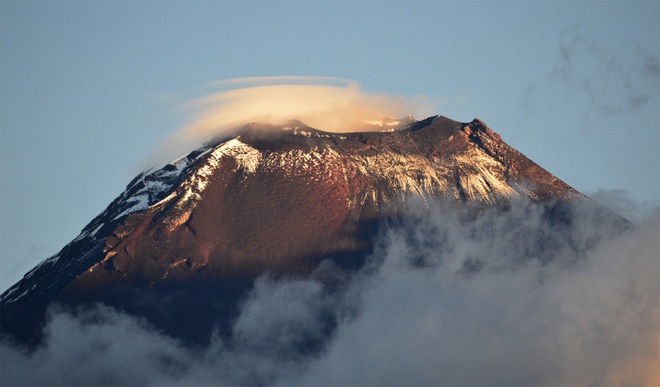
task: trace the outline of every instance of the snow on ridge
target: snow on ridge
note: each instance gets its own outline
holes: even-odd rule
[[[279,172],[286,178],[303,175],[311,182],[333,177],[333,173],[338,173],[337,177],[344,180],[349,184],[349,175],[357,172],[362,175],[373,177],[377,181],[386,182],[393,192],[405,200],[406,196],[411,194],[421,196],[425,201],[427,196],[446,192],[449,183],[443,175],[442,171],[427,158],[421,155],[408,155],[389,150],[383,150],[375,154],[360,154],[340,153],[329,144],[319,147],[315,147],[309,151],[295,149],[284,152],[273,152],[268,154],[263,163],[262,168],[267,172]],[[377,189],[377,184],[368,190],[376,203]],[[348,198],[349,206],[358,198]]]
[[[423,198],[431,194],[445,192],[449,184],[434,164],[429,159],[420,155],[406,155],[390,151],[385,151],[377,154],[353,158],[360,172],[368,175],[375,176],[377,179],[386,181],[390,187],[401,194],[404,200],[407,194],[415,194]]]
[[[6,303],[13,303],[15,302],[27,294],[37,286],[37,284],[34,284],[29,288],[17,296],[10,298],[9,296],[17,291],[19,288],[18,283],[11,288],[9,290],[4,296],[2,301]]]
[[[227,157],[234,158],[237,164],[235,171],[243,169],[244,173],[252,174],[255,173],[263,158],[261,152],[239,140],[240,137],[228,141],[218,146],[210,152],[210,156],[205,161],[203,166],[196,170],[194,174],[190,175],[183,184],[186,188],[186,190],[180,201],[180,203],[201,199],[201,194],[206,188],[208,184],[208,179],[221,164],[221,160]]]
[[[184,180],[182,185],[187,188],[181,199],[182,203],[191,199],[199,199],[208,182],[208,178],[220,164],[220,160],[224,157],[233,157],[236,161],[237,169],[241,168],[247,173],[254,173],[262,159],[260,152],[236,138],[216,146],[210,146],[199,153],[195,152],[178,158],[158,170],[147,170],[137,177],[126,189],[113,207],[106,210],[100,217],[112,217],[112,222],[129,214],[141,211],[175,198],[176,194],[171,192],[168,196],[164,196],[179,182],[182,175],[195,163],[206,156],[202,166]],[[95,235],[99,231],[101,226],[96,226],[95,230],[85,230],[72,242],[78,242],[86,237]]]
[[[131,213],[144,210],[156,203],[158,198],[164,193],[171,189],[182,173],[191,165],[193,161],[202,156],[198,154],[195,159],[191,160],[188,156],[183,156],[162,168],[152,172],[143,174],[139,179],[129,186],[123,194],[124,198],[123,204],[125,208],[113,217],[113,221]],[[132,194],[128,194],[132,189],[140,184],[143,186]]]
[[[11,295],[16,292],[19,288],[19,283],[16,283],[16,284],[9,288],[3,295],[2,299],[3,301],[8,299],[9,301],[6,302],[11,302],[15,301],[16,298],[10,298]]]
[[[135,212],[143,210],[149,207],[149,198],[148,193],[145,192],[144,194],[136,195],[131,197],[127,202],[132,204],[123,211],[116,216],[113,220],[115,220],[125,215]]]
[[[38,264],[31,270],[27,273],[24,276],[25,279],[29,278],[34,274],[43,266],[46,264],[54,264],[58,261],[60,257],[58,253],[55,255],[50,257],[42,261]]]
[[[242,142],[237,138],[225,143],[213,152],[214,156],[218,151],[218,156],[221,157],[221,155],[234,157],[237,161],[239,167],[244,168],[249,173],[255,173],[258,166],[262,159],[261,152],[254,148]]]
[[[477,200],[482,200],[491,203],[496,202],[498,197],[511,198],[520,195],[513,188],[506,183],[503,166],[493,159],[471,148],[466,154],[452,156],[457,166],[462,172],[459,176],[459,182],[465,193],[470,199]]]

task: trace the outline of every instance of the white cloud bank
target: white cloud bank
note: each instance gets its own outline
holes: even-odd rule
[[[217,385],[221,384],[324,385],[658,385],[660,356],[660,212],[656,211],[632,230],[618,231],[590,211],[579,210],[573,224],[562,224],[547,218],[538,205],[521,205],[504,214],[487,211],[472,217],[439,206],[422,218],[389,229],[379,237],[375,252],[368,265],[340,288],[313,280],[260,278],[241,311],[230,340],[215,339],[207,348],[188,348],[134,318],[103,308],[80,318],[57,312],[48,327],[49,337],[45,346],[30,354],[2,345],[2,385],[52,384],[57,385]]]

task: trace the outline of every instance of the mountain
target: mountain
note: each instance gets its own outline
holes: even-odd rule
[[[372,239],[384,225],[412,215],[411,208],[435,200],[444,200],[472,208],[497,207],[505,209],[522,199],[548,203],[548,213],[561,218],[562,203],[590,200],[509,146],[479,119],[462,124],[439,115],[420,121],[406,119],[377,124],[383,132],[330,133],[311,128],[296,120],[281,126],[251,123],[229,138],[218,138],[161,168],[140,173],[114,201],[57,254],[40,263],[0,297],[2,333],[22,343],[37,344],[50,305],[76,310],[99,302],[142,317],[169,334],[193,342],[206,341],[215,329],[226,335],[242,298],[260,275],[287,276],[319,275],[319,268],[332,267],[321,274],[331,282],[362,266],[373,248]]]

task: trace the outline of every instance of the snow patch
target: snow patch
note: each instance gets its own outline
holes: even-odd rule
[[[242,169],[244,173],[251,174],[255,173],[263,157],[259,151],[236,138],[228,141],[217,147],[210,152],[210,156],[205,160],[204,165],[195,171],[183,184],[186,189],[179,203],[179,207],[185,202],[201,200],[201,194],[206,188],[208,184],[208,179],[221,164],[222,159],[229,157],[234,158],[237,165],[234,171]]]

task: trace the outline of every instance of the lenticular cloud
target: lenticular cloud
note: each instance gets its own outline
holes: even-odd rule
[[[390,120],[407,116],[430,113],[430,103],[423,97],[408,97],[362,91],[358,83],[354,81],[329,77],[305,77],[288,76],[284,77],[259,77],[231,79],[212,83],[211,86],[220,88],[222,91],[202,97],[186,105],[187,110],[191,112],[191,118],[187,124],[163,143],[157,153],[158,162],[166,162],[196,147],[213,137],[232,134],[239,128],[252,122],[280,125],[292,120],[296,119],[316,129],[333,132],[352,132],[379,129],[378,124],[385,119]]]

